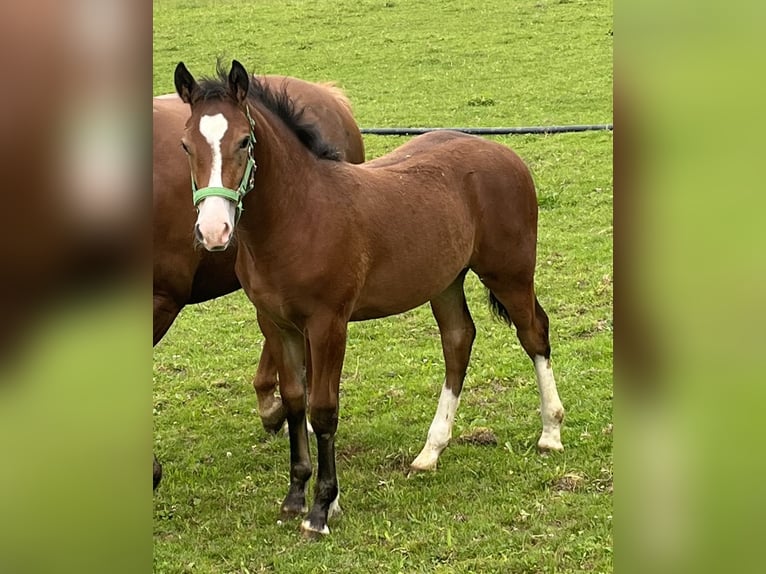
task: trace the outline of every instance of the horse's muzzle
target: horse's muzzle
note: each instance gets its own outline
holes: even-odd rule
[[[221,229],[216,229],[216,233],[211,233],[209,229],[203,230],[197,222],[194,228],[194,234],[197,241],[210,252],[225,250],[229,245],[232,235],[231,226],[227,223],[223,223]]]

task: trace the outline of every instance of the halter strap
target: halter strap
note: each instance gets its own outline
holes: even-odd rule
[[[249,109],[249,105],[245,102],[245,113],[250,125],[250,142],[247,149],[247,161],[244,173],[239,185],[236,190],[225,187],[206,187],[198,189],[192,172],[191,177],[191,181],[193,196],[193,202],[195,207],[204,199],[208,197],[215,196],[222,197],[235,203],[236,207],[235,226],[238,221],[243,211],[243,198],[254,188],[254,178],[257,167],[253,154],[256,141],[254,133],[255,123],[251,116]]]

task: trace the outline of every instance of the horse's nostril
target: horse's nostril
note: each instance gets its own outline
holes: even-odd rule
[[[194,231],[195,238],[201,243],[203,243],[203,237],[200,229],[199,224],[195,224]]]

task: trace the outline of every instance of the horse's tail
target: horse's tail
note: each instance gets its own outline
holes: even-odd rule
[[[488,290],[488,296],[490,308],[493,314],[499,319],[511,326],[513,325],[509,314],[507,310],[504,306],[490,290]]]

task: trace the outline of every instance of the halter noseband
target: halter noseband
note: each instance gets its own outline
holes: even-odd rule
[[[253,154],[254,148],[256,141],[254,133],[255,124],[250,114],[248,103],[245,103],[245,113],[250,125],[250,142],[247,149],[247,163],[240,184],[236,190],[224,187],[205,187],[198,190],[193,172],[191,175],[191,180],[193,195],[193,202],[196,208],[201,201],[207,197],[214,196],[222,197],[236,203],[236,209],[235,224],[237,223],[244,209],[242,203],[246,194],[254,188],[255,171],[257,168]]]

